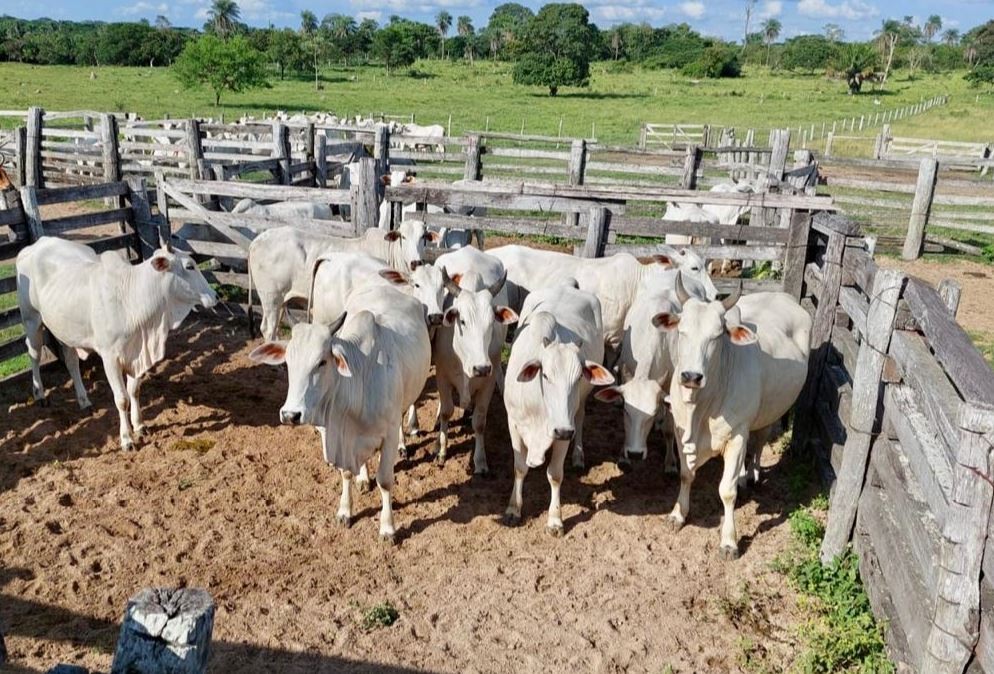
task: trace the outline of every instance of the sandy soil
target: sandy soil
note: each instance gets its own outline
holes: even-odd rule
[[[172,337],[167,359],[142,389],[150,436],[140,451],[124,454],[117,447],[117,422],[110,393],[99,367],[86,374],[94,411],[81,414],[66,383],[53,391],[50,409],[22,403],[29,390],[6,391],[0,449],[0,619],[15,666],[43,671],[60,660],[107,670],[126,600],[146,585],[207,587],[217,603],[212,672],[290,671],[473,672],[587,671],[596,672],[742,672],[743,643],[753,643],[769,663],[786,664],[796,655],[797,605],[783,578],[769,567],[788,542],[787,467],[768,451],[762,485],[740,499],[736,520],[743,540],[741,559],[723,563],[717,556],[720,505],[716,492],[720,464],[706,465],[693,494],[690,522],[677,534],[661,522],[676,497],[677,480],[663,474],[658,450],[626,474],[613,461],[621,436],[620,410],[591,400],[586,426],[588,469],[568,475],[562,491],[566,537],[554,540],[543,531],[549,492],[542,470],[531,471],[525,483],[524,523],[513,530],[499,523],[511,485],[511,461],[502,402],[496,397],[486,432],[493,480],[470,477],[471,437],[456,433],[452,456],[442,468],[432,463],[436,433],[425,433],[399,468],[394,504],[399,543],[392,548],[377,541],[378,493],[359,495],[353,527],[345,531],[334,522],[340,483],[336,472],[322,463],[315,431],[276,424],[285,391],[285,371],[247,362],[250,345],[242,326],[191,319]],[[390,600],[401,616],[393,626],[365,632],[360,622],[365,608]],[[431,394],[420,406],[421,427],[427,428],[437,406]],[[49,383],[65,382],[61,371]]]
[[[966,329],[994,334],[994,313],[991,309],[991,293],[994,289],[994,267],[969,260],[943,261],[936,262],[925,258],[910,262],[888,257],[879,257],[876,261],[882,267],[903,270],[936,286],[944,278],[952,278],[961,284],[961,298],[956,320]]]

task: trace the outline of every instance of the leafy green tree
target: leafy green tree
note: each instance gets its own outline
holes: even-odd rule
[[[354,49],[354,53],[362,56],[362,58],[368,61],[373,48],[374,39],[379,29],[377,22],[372,19],[368,18],[361,21],[356,30],[353,41]]]
[[[790,70],[805,70],[811,73],[817,70],[822,70],[827,67],[834,54],[834,47],[828,39],[820,35],[803,35],[788,40],[785,44],[782,61],[782,66]]]
[[[411,22],[402,20],[389,23],[377,32],[373,38],[372,49],[374,56],[382,61],[389,75],[396,69],[410,66],[416,61],[417,55],[416,37],[410,25]]]
[[[341,56],[347,65],[349,59],[355,52],[358,27],[354,18],[350,16],[339,14],[329,14],[324,17],[321,23],[320,31],[325,35],[327,40],[330,44],[333,52]]]
[[[971,30],[968,34],[969,44],[973,51],[973,64],[980,66],[994,66],[994,19],[983,25]]]
[[[875,68],[877,60],[877,54],[871,45],[864,43],[848,43],[840,46],[833,60],[835,70],[846,77],[849,94],[854,95],[860,92],[862,84],[865,78],[872,73]]]
[[[525,6],[512,2],[499,5],[492,12],[488,22],[487,31],[499,39],[498,56],[506,59],[509,51],[514,49],[518,40],[523,33],[528,23],[534,16],[534,12]]]
[[[931,42],[933,38],[941,29],[943,24],[940,16],[932,14],[926,21],[922,28],[922,32],[927,42]]]
[[[156,16],[154,25],[157,29],[162,30],[170,30],[172,27],[171,21],[165,16],[160,14]]]
[[[943,33],[942,38],[943,44],[950,46],[956,46],[960,41],[961,36],[959,31],[956,29],[948,29]]]
[[[457,18],[457,32],[460,37],[464,38],[465,44],[464,56],[472,63],[474,54],[474,47],[472,37],[475,31],[470,17],[464,15]]]
[[[317,16],[311,10],[303,10],[300,14],[300,33],[305,36],[312,36],[317,32],[318,28]]]
[[[252,47],[244,37],[237,36],[224,40],[212,35],[207,35],[188,43],[173,65],[173,74],[187,88],[206,86],[214,92],[215,106],[220,105],[221,97],[224,92],[238,93],[249,89],[269,86],[264,55]]]
[[[208,17],[209,23],[215,34],[222,38],[228,37],[236,31],[240,15],[240,10],[237,3],[233,0],[213,0],[211,8],[208,12]]]
[[[965,79],[973,86],[978,87],[985,84],[994,89],[994,65],[978,65],[965,75]]]
[[[267,53],[269,57],[277,66],[281,81],[285,78],[286,70],[299,71],[303,69],[307,59],[300,36],[290,28],[273,31],[269,39]]]
[[[549,88],[550,96],[555,96],[561,86],[589,86],[589,63],[594,55],[595,42],[587,10],[581,4],[547,4],[532,18],[521,35],[518,60],[513,71],[513,82],[520,84],[545,86]]]
[[[442,9],[437,15],[435,24],[440,38],[441,52],[441,58],[445,60],[445,40],[452,23],[452,17],[450,13]]]
[[[838,24],[832,23],[827,23],[823,28],[823,32],[826,38],[831,42],[835,43],[840,42],[844,39],[845,33],[843,29]]]
[[[770,62],[770,52],[772,44],[778,39],[782,29],[782,25],[780,21],[774,18],[772,18],[765,21],[762,26],[762,35],[767,48],[766,65],[769,66]]]
[[[741,67],[735,50],[725,45],[713,45],[705,50],[699,59],[682,67],[681,72],[686,76],[698,78],[731,78],[738,77],[741,73]]]

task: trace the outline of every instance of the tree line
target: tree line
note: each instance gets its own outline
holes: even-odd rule
[[[846,42],[842,28],[828,23],[821,34],[803,35],[780,42],[782,27],[777,19],[768,19],[753,33],[747,28],[741,45],[702,35],[685,23],[661,26],[627,23],[602,30],[590,21],[587,10],[579,4],[548,4],[537,12],[512,2],[496,7],[485,26],[477,29],[469,16],[455,16],[440,10],[432,25],[392,15],[385,23],[333,13],[320,18],[309,10],[302,11],[298,28],[254,28],[243,23],[236,0],[214,0],[202,29],[176,28],[162,15],[153,22],[111,23],[32,20],[0,16],[0,60],[47,64],[150,66],[173,65],[176,75],[187,85],[209,85],[219,103],[221,92],[265,85],[270,77],[312,77],[319,88],[321,69],[333,64],[350,65],[380,63],[389,73],[411,67],[418,59],[474,60],[489,59],[514,62],[514,82],[548,87],[551,96],[564,86],[586,86],[591,61],[611,61],[611,67],[679,68],[687,77],[737,77],[743,63],[763,65],[775,70],[828,73],[848,80],[851,94],[859,92],[864,81],[885,82],[893,68],[906,68],[911,77],[922,71],[944,71],[967,68],[972,81],[994,83],[994,20],[961,34],[956,29],[943,29],[940,16],[932,16],[918,25],[912,17],[883,21],[872,42]]]

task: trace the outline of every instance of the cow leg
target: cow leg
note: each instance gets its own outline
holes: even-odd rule
[[[32,391],[34,400],[44,403],[46,399],[46,393],[41,379],[40,364],[44,342],[41,320],[39,315],[34,313],[26,313],[22,304],[22,318],[26,335],[25,340],[32,370]]]
[[[79,357],[76,350],[61,343],[61,349],[66,367],[69,372],[73,382],[77,401],[80,409],[86,409],[92,406],[92,404],[88,397],[80,372]]]
[[[133,377],[128,374],[126,384],[129,398],[130,414],[130,420],[134,435],[136,441],[140,439],[144,433],[144,427],[142,421],[140,403],[138,398],[141,386],[141,378]]]
[[[264,293],[257,288],[263,313],[260,329],[263,338],[269,341],[276,341],[278,333],[278,328],[282,311],[281,297],[273,293]]]
[[[747,444],[747,435],[733,435],[726,445],[723,455],[724,464],[722,477],[719,487],[719,494],[724,507],[724,515],[721,527],[721,541],[719,551],[721,558],[728,560],[736,559],[739,554],[734,519],[734,510],[737,494],[738,478],[743,469]]]
[[[377,480],[382,502],[379,536],[382,541],[389,543],[394,543],[395,530],[392,509],[392,496],[391,491],[394,484],[394,466],[396,461],[397,447],[395,442],[391,440],[391,436],[388,433],[383,442],[377,476]]]
[[[113,358],[101,355],[104,361],[105,372],[113,392],[115,403],[119,413],[121,448],[126,451],[133,449],[134,444],[129,423],[128,412],[129,403],[128,392],[125,380],[125,375]]]
[[[509,425],[509,432],[511,439],[514,463],[514,480],[511,495],[504,516],[504,523],[509,526],[516,526],[521,521],[523,483],[528,470],[526,459],[526,449],[519,434],[513,425]]]
[[[664,474],[671,475],[676,475],[680,473],[680,469],[679,450],[675,441],[670,435],[664,435],[663,445],[664,457]]]
[[[336,517],[338,522],[342,525],[347,528],[351,526],[352,509],[352,496],[351,491],[352,473],[344,470],[339,470],[342,482],[342,488],[339,506]]]
[[[361,465],[358,476],[355,479],[357,490],[361,493],[365,493],[369,491],[370,487],[370,481],[368,463],[367,461]]]
[[[564,471],[565,458],[569,448],[569,441],[554,441],[552,448],[552,453],[547,470],[547,475],[551,490],[551,496],[546,529],[553,537],[560,537],[565,533],[561,516],[560,492]],[[573,454],[575,462],[576,449]]]
[[[441,466],[446,459],[447,455],[448,441],[448,431],[449,423],[454,411],[453,394],[453,388],[449,382],[443,378],[438,378],[437,385],[439,396],[439,445],[438,452],[436,456],[436,463]]]
[[[474,403],[472,421],[475,442],[473,458],[474,468],[474,474],[485,476],[489,474],[489,470],[485,448],[485,432],[489,407],[496,381],[491,375],[489,382],[478,392]]]
[[[743,463],[742,470],[738,477],[738,488],[744,490],[748,488],[750,484],[757,484],[759,480],[759,471],[762,452],[773,428],[767,427],[750,433],[747,444],[746,455]]]
[[[406,435],[404,425],[406,423],[402,414],[400,425],[398,427],[398,460],[405,460],[408,456],[408,449],[406,443]]]
[[[585,465],[583,445],[583,428],[585,416],[585,405],[581,403],[575,415],[575,433],[573,441],[573,449],[571,463],[574,469],[582,470]]]
[[[416,403],[410,406],[408,410],[405,428],[407,434],[413,437],[419,435],[420,431],[418,424],[416,405]],[[404,456],[402,453],[402,459]]]
[[[687,456],[682,450],[678,442],[677,447],[680,463],[680,488],[677,500],[671,512],[667,517],[667,522],[674,531],[679,531],[684,525],[689,514],[690,498],[690,490],[695,477],[695,469],[690,467]]]

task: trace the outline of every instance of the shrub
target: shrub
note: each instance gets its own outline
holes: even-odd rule
[[[681,71],[685,76],[697,78],[727,78],[738,77],[741,73],[741,66],[735,53],[732,49],[718,45],[707,48],[699,58],[683,67]]]
[[[381,627],[388,627],[394,624],[399,617],[399,613],[395,607],[389,602],[385,602],[371,607],[365,611],[362,620],[362,625],[363,629],[369,631]]]

